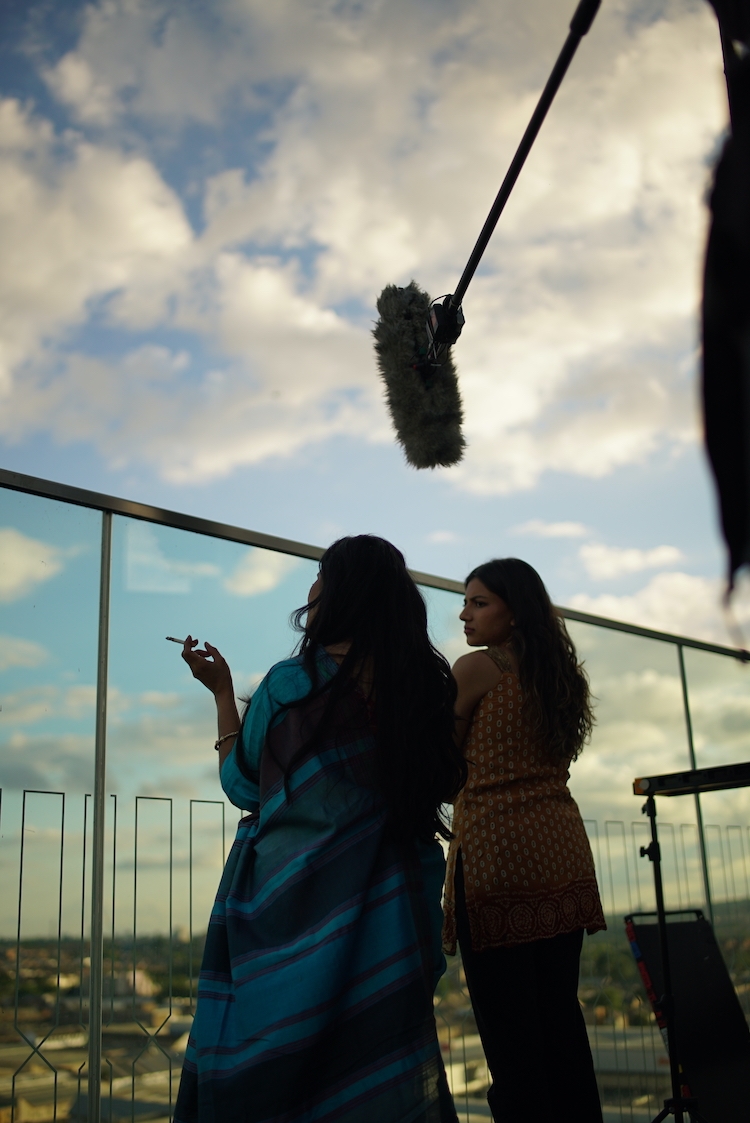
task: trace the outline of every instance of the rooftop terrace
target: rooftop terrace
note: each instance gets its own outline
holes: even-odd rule
[[[305,601],[322,549],[11,473],[0,471],[0,596],[2,611],[0,746],[0,888],[5,905],[0,916],[0,1120],[169,1118],[194,1001],[203,935],[236,813],[224,799],[216,774],[213,712],[166,636],[192,634],[217,642],[235,669],[238,689],[248,693],[267,668],[293,648],[288,614]],[[654,908],[650,869],[637,852],[649,833],[631,788],[634,776],[746,761],[750,711],[749,670],[736,650],[562,609],[597,698],[597,725],[592,742],[573,769],[571,786],[590,833],[610,929],[586,942],[580,989],[608,1119],[646,1121],[667,1092],[667,1062],[623,934],[622,915],[637,908]],[[739,790],[661,801],[659,811],[668,906],[707,909],[746,1011],[750,987],[750,842],[747,792]],[[458,960],[453,962],[437,993],[436,1013],[453,1089],[464,1117],[486,1117],[486,1072]],[[415,572],[426,598],[434,641],[452,659],[465,648],[458,616],[462,586],[454,580]]]

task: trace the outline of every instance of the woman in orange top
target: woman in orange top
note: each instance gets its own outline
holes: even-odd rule
[[[536,571],[524,561],[512,558],[490,561],[469,574],[462,618],[468,646],[486,649],[461,656],[452,669],[458,685],[457,711],[458,731],[469,765],[469,780],[456,801],[446,881],[444,947],[450,955],[460,946],[467,982],[493,1083],[487,1098],[496,1121],[601,1123],[602,1116],[587,1034],[576,992],[584,928],[590,933],[605,928],[591,852],[580,813],[567,787],[568,769],[590,735],[593,722],[588,683],[564,625]]]

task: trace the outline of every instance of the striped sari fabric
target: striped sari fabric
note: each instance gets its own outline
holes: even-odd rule
[[[341,700],[323,738],[305,749],[325,702],[319,698],[288,709],[288,703],[305,698],[311,683],[298,658],[275,665],[257,690],[237,744],[222,766],[222,784],[230,801],[251,813],[241,820],[211,915],[199,984],[197,1009],[176,1105],[175,1123],[457,1123],[437,1040],[431,995],[444,966],[440,945],[443,854],[438,841],[403,847],[389,838],[383,801],[374,784],[374,735],[365,699],[355,690]],[[337,666],[321,648],[317,656],[320,678],[331,677]]]

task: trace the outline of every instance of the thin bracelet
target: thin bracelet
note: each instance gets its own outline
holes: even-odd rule
[[[235,737],[239,734],[239,730],[221,736],[215,743],[214,748],[218,752],[222,743],[227,740],[231,738]]]

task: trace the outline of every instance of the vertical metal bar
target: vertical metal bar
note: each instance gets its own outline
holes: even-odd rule
[[[169,804],[169,824],[170,828],[169,849],[169,1012],[168,1017],[171,1021],[173,1008],[173,881],[173,851],[174,845],[173,802],[170,797]],[[169,1121],[173,1119],[172,1080],[172,1055],[167,1053],[168,1059],[169,1103]]]
[[[634,878],[637,894],[636,905],[637,909],[643,909],[650,906],[644,904],[645,899],[641,881],[641,868],[636,864],[634,864]],[[631,821],[631,840],[634,856],[639,854],[640,843],[637,837],[639,831],[643,831],[645,825],[640,821]]]
[[[728,879],[731,883],[731,911],[738,917],[737,903],[738,905],[737,886],[734,869],[734,865],[735,861],[731,841],[731,831],[735,830],[739,832],[741,838],[741,828],[737,825],[724,825],[724,836],[728,858]]]
[[[688,907],[691,899],[691,881],[689,871],[688,860],[685,845],[685,832],[686,828],[691,826],[691,824],[680,824],[680,829],[679,833],[680,841],[680,850],[682,858],[683,871],[686,887],[686,899]]]
[[[86,890],[87,858],[88,804],[90,793],[84,794],[83,815],[82,848],[81,899],[79,970],[80,985],[79,990],[79,1023],[81,1027],[85,1028],[83,1009],[84,997],[84,970],[85,948],[85,924]]]
[[[14,1011],[14,1027],[21,1037],[25,1038],[18,1024],[20,993],[21,959],[21,930],[24,875],[27,791],[24,789],[22,800],[21,829],[19,863],[18,916],[17,925],[16,949],[15,966]],[[15,1112],[15,1093],[13,1093],[13,1101],[11,1119],[14,1120]]]
[[[709,864],[709,869],[711,869],[711,856],[712,852],[709,840],[711,836],[710,832],[714,831],[718,839],[718,865],[724,888],[724,904],[728,903],[729,897],[729,888],[727,878],[726,860],[724,852],[721,824],[706,824],[707,853]],[[713,879],[715,889],[719,881],[719,875],[717,874]],[[716,853],[717,847],[714,847],[714,853]]]
[[[670,832],[672,850],[674,856],[676,885],[677,885],[678,908],[681,910],[683,901],[679,867],[675,837],[674,825],[670,823],[662,823],[662,837],[666,831]]]
[[[194,1014],[195,1010],[193,999],[193,805],[194,801],[192,798],[189,803],[189,935],[188,958],[189,990],[189,1011]]]
[[[622,835],[623,865],[625,876],[629,912],[633,912],[633,902],[630,875],[629,868],[627,838],[624,820],[620,823]]]
[[[188,959],[190,1012],[194,1013],[195,1009],[194,994],[194,955],[193,951],[194,929],[194,886],[193,882],[194,860],[194,834],[195,830],[194,815],[194,806],[198,804],[216,806],[221,810],[222,868],[226,863],[226,803],[222,800],[213,800],[191,799],[189,803],[189,940]]]
[[[750,883],[748,880],[748,872],[746,850],[745,846],[744,833],[741,827],[739,828],[739,835],[742,858],[743,869],[745,885],[745,899],[750,898]]]
[[[66,798],[63,792],[61,803],[61,827],[59,873],[57,933],[56,995],[55,1008],[55,1018],[53,1029],[48,1036],[60,1025],[60,985],[61,969],[63,897],[65,821]],[[56,1119],[57,1109],[57,1099],[55,1094],[54,1113]]]
[[[110,793],[110,797],[113,801],[112,809],[112,898],[111,921],[110,974],[110,994],[108,1020],[107,1025],[111,1024],[114,1020],[115,974],[115,943],[116,921],[116,872],[117,850],[117,797],[116,793]],[[110,1060],[105,1058],[109,1074],[108,1090],[109,1110],[108,1115],[109,1123],[113,1122],[113,1066]]]
[[[80,932],[79,975],[79,1024],[83,1030],[87,1027],[84,1019],[84,987],[85,947],[86,889],[87,859],[88,803],[91,793],[84,794],[83,815],[82,848],[81,901]],[[77,1072],[77,1087],[79,1103],[81,1099],[81,1089],[83,1077],[83,1071],[87,1063],[83,1061],[79,1066]]]
[[[115,970],[115,943],[116,921],[116,872],[117,850],[117,795],[111,792],[110,797],[113,801],[112,809],[112,833],[112,894],[111,927],[110,972],[110,1008],[108,1025],[114,1020]]]
[[[713,928],[714,922],[714,917],[711,893],[709,871],[700,798],[700,794],[696,792],[694,795],[703,880],[705,903],[710,922]],[[677,648],[682,690],[691,770],[697,769],[696,757],[694,747],[693,731],[690,710],[688,688],[683,649],[682,644],[678,644]]]
[[[58,898],[56,987],[55,1018],[53,1026],[49,1033],[45,1035],[44,1042],[51,1036],[60,1023],[60,988],[63,894],[65,819],[65,793],[61,797],[61,829]],[[58,1116],[58,1071],[44,1056],[44,1060],[53,1071],[53,1123],[56,1123]]]
[[[95,760],[92,857],[91,922],[88,1073],[87,1123],[100,1123],[101,1116],[102,1010],[103,990],[103,934],[105,835],[106,726],[107,709],[109,622],[112,541],[112,513],[103,510],[101,547],[95,742]]]
[[[138,883],[138,853],[139,831],[139,816],[140,804],[142,797],[136,795],[134,811],[134,839],[133,870],[133,924],[132,947],[132,1011],[133,1019],[136,1020],[136,986],[137,954],[137,905]]]
[[[659,1001],[666,1023],[667,1049],[669,1058],[672,1098],[675,1105],[674,1111],[676,1123],[683,1123],[685,1114],[681,1106],[680,1066],[678,1056],[678,1045],[674,1015],[674,1000],[671,979],[671,966],[667,938],[667,926],[662,876],[661,853],[656,824],[656,799],[651,795],[646,799],[645,810],[650,822],[651,836],[651,844],[642,850],[642,856],[648,857],[652,865],[655,892],[663,992]]]
[[[612,821],[607,820],[604,825],[605,827],[605,836],[607,859],[607,877],[610,893],[610,915],[615,915],[616,910],[615,901],[613,866],[610,842],[610,833],[609,828]]]

